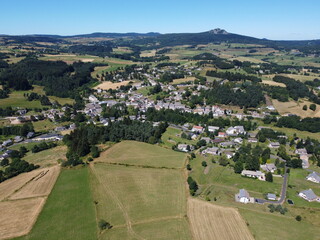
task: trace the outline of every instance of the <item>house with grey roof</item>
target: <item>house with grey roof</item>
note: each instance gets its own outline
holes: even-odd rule
[[[314,193],[312,189],[308,189],[308,190],[301,191],[298,195],[302,198],[310,202],[314,202],[315,201],[320,202],[320,198]]]
[[[320,183],[320,175],[318,173],[314,172],[310,173],[306,178],[307,180],[315,183]]]
[[[260,171],[259,171],[243,170],[241,173],[241,175],[246,177],[255,178],[262,181],[265,181],[265,173],[263,173]]]
[[[252,196],[251,198],[249,194],[245,189],[241,189],[240,188],[239,193],[235,194],[235,201],[238,202],[246,204],[249,203],[254,203],[254,199]]]
[[[264,171],[274,173],[277,169],[277,168],[274,163],[267,163],[263,165],[260,165],[260,168]]]
[[[271,193],[268,193],[267,195],[267,199],[270,200],[275,201],[276,199],[276,195]]]

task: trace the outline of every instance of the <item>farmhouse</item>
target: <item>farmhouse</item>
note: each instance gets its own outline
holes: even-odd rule
[[[320,175],[318,173],[314,172],[310,173],[306,178],[307,180],[315,183],[320,183]]]
[[[248,203],[254,203],[254,198],[252,197],[250,197],[249,193],[244,189],[240,189],[238,194],[235,194],[235,201],[238,202],[247,204]]]
[[[298,195],[302,198],[310,202],[316,201],[320,202],[320,198],[314,193],[312,189],[308,189],[308,190],[301,191]]]
[[[274,165],[276,164],[271,163],[269,164],[260,165],[260,168],[264,171],[274,173],[277,169],[278,168]]]
[[[257,178],[258,180],[265,181],[265,174],[260,171],[253,171],[247,170],[243,170],[241,173],[242,176],[253,178]]]

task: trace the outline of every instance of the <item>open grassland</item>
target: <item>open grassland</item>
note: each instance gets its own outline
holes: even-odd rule
[[[24,235],[28,233],[31,229],[33,225],[45,202],[45,198],[33,198],[31,199],[27,199],[14,201],[10,201],[0,202],[0,207],[1,211],[0,218],[0,239],[7,239]]]
[[[286,87],[286,85],[282,83],[277,82],[270,80],[262,80],[262,83],[267,85],[274,86],[282,87]]]
[[[319,239],[320,228],[303,220],[300,222],[296,221],[293,217],[284,216],[279,214],[270,213],[266,212],[266,213],[249,209],[240,209],[240,213],[245,219],[248,223],[249,228],[253,234],[256,240],[282,239],[290,239],[294,240],[309,239]]]
[[[190,239],[189,230],[186,218],[186,197],[183,171],[175,170],[148,168],[119,166],[100,163],[97,163],[91,166],[92,172],[92,187],[96,204],[97,219],[105,219],[113,225],[112,229],[102,233],[101,239]]]
[[[103,82],[98,85],[93,88],[95,89],[103,89],[101,90],[116,89],[122,87],[120,86],[125,86],[129,84],[131,81],[127,80],[129,81],[118,82],[112,83],[114,82],[108,81]]]
[[[56,181],[60,171],[60,166],[56,166],[54,167],[42,169],[42,172],[39,174],[33,179],[27,183],[24,187],[12,195],[11,195],[9,199],[12,200],[22,199],[29,198],[33,198],[43,196],[48,196],[52,189]]]
[[[303,118],[308,117],[320,117],[320,105],[316,104],[317,107],[315,111],[310,110],[309,108],[310,104],[313,104],[311,102],[304,100],[297,101],[281,102],[277,100],[273,99],[272,102],[277,111],[282,115],[287,114],[295,114]],[[305,111],[302,109],[304,105],[307,105],[309,110]]]
[[[42,167],[47,167],[52,166],[57,164],[58,160],[66,160],[66,156],[67,148],[66,146],[57,146],[57,147],[49,149],[36,153],[27,153],[27,155],[22,159],[30,163],[32,163],[36,165],[40,165]]]
[[[47,106],[42,106],[40,102],[41,101],[35,100],[37,101],[28,101],[24,96],[25,93],[31,94],[29,93],[34,92],[40,94],[45,95],[45,93],[42,86],[38,86],[34,85],[32,90],[24,91],[14,91],[10,93],[8,98],[2,99],[1,98],[0,105],[1,108],[10,107],[17,108],[15,107],[26,108],[40,108],[49,107]],[[73,104],[74,100],[69,98],[65,98],[53,97],[49,96],[50,101],[56,101],[62,105],[67,103],[68,104]]]
[[[308,77],[308,75],[296,74],[279,74],[279,75],[295,79],[295,80],[303,82],[308,81],[312,81],[316,78],[320,76],[316,74],[309,75]],[[276,74],[271,74],[269,75],[263,75],[263,79],[270,80],[272,80],[275,75]]]
[[[254,239],[245,222],[239,213],[236,209],[232,208],[223,207],[199,200],[190,198],[188,201],[188,216],[190,221],[191,229],[195,240],[218,240],[222,239],[235,240],[252,240]]]
[[[152,57],[156,55],[156,50],[145,50],[147,51],[142,51],[140,55],[140,57]]]
[[[36,132],[40,132],[45,131],[53,130],[57,127],[56,123],[53,122],[48,119],[43,120],[34,122],[33,123],[34,129]]]
[[[101,153],[100,157],[95,160],[95,162],[101,162],[119,164],[126,164],[140,166],[158,167],[173,168],[182,168],[185,163],[185,154],[166,149],[161,147],[145,143],[132,141],[123,141],[113,146],[105,152]]]
[[[62,170],[60,175],[38,219],[31,232],[26,236],[18,239],[25,240],[29,239],[36,240],[58,240],[56,239],[73,240],[75,239],[80,240],[93,240],[97,239],[97,227],[95,215],[94,205],[90,189],[88,168],[83,167],[79,169],[66,170]]]

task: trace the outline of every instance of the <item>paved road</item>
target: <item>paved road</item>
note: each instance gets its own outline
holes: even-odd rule
[[[268,203],[273,204],[283,204],[285,200],[286,196],[287,187],[288,183],[288,176],[287,169],[289,168],[285,167],[285,173],[283,177],[283,181],[281,193],[280,199],[276,201],[267,200],[263,199],[255,199],[256,202],[260,204]]]

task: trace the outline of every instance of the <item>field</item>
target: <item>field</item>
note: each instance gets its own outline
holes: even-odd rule
[[[100,158],[96,159],[91,166],[91,181],[94,199],[96,205],[97,219],[104,219],[113,225],[112,229],[101,233],[100,239],[191,239],[186,213],[187,209],[186,202],[186,198],[185,177],[184,170],[180,169],[185,163],[185,154],[180,153],[149,144],[131,141],[124,141],[113,146],[109,149],[101,154]],[[116,165],[118,164],[130,164],[128,165]]]
[[[46,198],[50,193],[55,183],[60,171],[59,165],[51,168],[35,170],[31,172],[19,175],[0,184],[1,201],[0,204],[1,211],[0,220],[0,239],[16,237],[27,234],[31,229],[37,218],[46,200]]]
[[[236,209],[232,208],[223,207],[215,205],[199,200],[190,198],[188,201],[188,215],[190,222],[192,232],[195,240],[217,240],[221,239],[236,240],[252,240],[254,239],[245,222],[239,213]]]
[[[185,163],[185,154],[179,152],[175,152],[161,147],[145,143],[132,141],[124,141],[113,146],[109,149],[101,154],[99,158],[94,161],[97,162],[101,162],[117,164],[124,164],[144,166],[155,167],[178,168],[182,168]]]
[[[286,114],[295,114],[303,118],[308,117],[320,117],[320,105],[317,105],[317,107],[316,111],[313,111],[309,109],[311,102],[305,100],[297,101],[299,102],[294,101],[286,102],[281,102],[277,100],[272,100],[272,102],[274,106],[281,115]],[[302,109],[304,105],[307,105],[309,110],[305,111]]]
[[[65,160],[66,158],[67,147],[65,146],[57,146],[57,147],[49,149],[36,153],[27,153],[27,154],[23,159],[30,163],[36,164],[41,166],[42,167],[47,167],[52,166],[57,164],[58,160]]]
[[[167,148],[172,149],[170,148],[178,143],[195,144],[195,142],[191,140],[181,138],[180,136],[182,132],[180,129],[172,128],[173,127],[168,127],[166,131],[162,136],[161,139],[163,143],[162,146]]]
[[[37,86],[33,85],[34,89],[27,91],[14,91],[10,93],[8,98],[2,99],[1,100],[0,107],[4,108],[7,107],[11,107],[16,108],[14,107],[29,108],[41,108],[46,107],[41,105],[40,101],[27,101],[25,97],[24,98],[24,93],[29,93],[33,92],[44,95],[45,93],[42,86]],[[67,103],[69,104],[73,104],[74,100],[69,98],[65,98],[53,97],[49,96],[50,101],[56,101],[58,102],[62,105]]]
[[[6,239],[15,237],[27,234],[31,229],[34,223],[44,204],[45,200],[44,198],[34,198],[32,199],[27,199],[16,201],[10,201],[0,202],[0,207],[1,211],[0,218],[0,239]]]
[[[94,205],[90,189],[88,168],[79,168],[81,169],[66,170],[62,170],[60,175],[37,221],[30,233],[26,236],[18,239],[25,240],[29,239],[36,240],[56,240],[58,239],[71,240],[75,239],[80,240],[96,240],[97,226],[95,216]]]
[[[173,80],[173,84],[180,84],[186,82],[190,82],[191,81],[192,82],[197,78],[193,77],[187,77],[185,78],[175,79]]]
[[[109,81],[106,81],[94,87],[94,89],[98,89],[107,90],[111,88],[112,89],[116,89],[122,86],[124,86],[128,85],[130,81],[126,81],[113,83]]]
[[[286,85],[282,83],[277,82],[270,80],[262,80],[262,83],[265,84],[272,86],[286,87]]]

